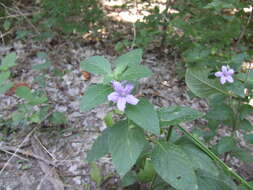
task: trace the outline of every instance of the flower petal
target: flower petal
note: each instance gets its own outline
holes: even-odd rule
[[[222,70],[223,73],[227,73],[228,69],[228,67],[226,66],[222,66],[221,70]]]
[[[124,89],[124,91],[126,94],[130,94],[134,87],[134,85],[129,83],[128,85],[127,83]]]
[[[232,77],[233,76],[227,76],[226,79],[226,81],[230,82],[228,83],[233,83],[234,81]]]
[[[223,73],[219,71],[215,73],[215,76],[218,77],[222,77],[223,75]]]
[[[135,105],[140,101],[132,95],[127,95],[126,98],[126,102],[130,104]]]
[[[121,83],[117,81],[112,81],[112,83],[114,90],[118,92],[123,90],[123,87]]]
[[[118,101],[119,95],[117,92],[113,92],[107,96],[107,98],[108,100],[113,102],[116,103]]]
[[[126,106],[126,98],[124,97],[119,97],[117,101],[117,106],[120,111],[124,111]]]
[[[230,75],[233,75],[234,74],[234,70],[233,69],[229,69],[227,73]]]
[[[220,79],[221,84],[227,83],[226,82],[226,77],[222,76]]]

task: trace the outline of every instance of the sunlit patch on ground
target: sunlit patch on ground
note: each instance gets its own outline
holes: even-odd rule
[[[158,7],[160,12],[163,12],[166,8],[166,1],[164,0],[157,1],[151,2],[140,2],[130,1],[118,0],[112,1],[104,0],[103,3],[104,6],[109,7],[110,7],[111,10],[118,8],[122,9],[118,11],[113,11],[107,14],[108,17],[113,17],[115,20],[120,21],[134,23],[138,20],[141,21],[143,21],[144,17],[150,15],[150,12],[146,10],[151,10],[155,8],[156,7]],[[178,13],[178,11],[169,8],[168,11],[170,13]],[[127,10],[124,10],[123,5],[127,2],[129,7],[128,8]]]

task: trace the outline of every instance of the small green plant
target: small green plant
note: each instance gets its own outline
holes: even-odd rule
[[[169,186],[174,189],[182,190],[223,189],[236,190],[237,186],[233,179],[249,190],[253,188],[229,167],[199,139],[180,126],[181,122],[191,121],[206,115],[189,107],[178,106],[164,107],[157,109],[145,98],[140,98],[133,96],[137,91],[138,83],[139,79],[150,76],[152,73],[148,68],[140,64],[142,57],[142,52],[139,48],[121,56],[112,64],[103,57],[99,56],[92,57],[81,63],[81,68],[86,71],[103,76],[104,79],[102,83],[89,86],[81,100],[81,111],[88,111],[95,107],[108,101],[115,109],[107,114],[105,120],[107,127],[97,139],[90,150],[87,155],[87,161],[92,162],[107,154],[112,155],[112,162],[118,173],[122,179],[122,186],[128,186],[138,181],[149,184],[149,189],[156,189],[160,188],[164,189]],[[240,96],[241,92],[232,89],[226,89],[225,85],[221,85],[216,77],[208,78],[212,74],[209,69],[204,68],[200,69],[191,68],[187,70],[186,81],[189,88],[197,95],[201,97],[217,97],[224,96],[229,99],[242,100]],[[221,71],[217,71],[216,76],[220,76],[222,82],[233,82],[232,85],[235,84],[234,78],[234,70],[225,70],[229,68],[225,67]],[[175,129],[182,131],[184,135],[181,136],[176,133]],[[221,116],[224,112],[215,112]],[[234,122],[234,118],[230,118],[230,122]],[[119,115],[122,117],[114,117],[114,115]],[[116,120],[113,118],[122,118]]]
[[[99,0],[70,0],[72,1],[64,0],[57,0],[53,1],[49,0],[42,0],[41,2],[43,11],[40,17],[48,18],[42,22],[41,26],[50,31],[59,30],[65,33],[71,33],[75,32],[84,33],[88,32],[91,30],[97,30],[100,26],[98,25],[103,17],[103,12]]]
[[[31,124],[38,124],[43,125],[45,120],[49,120],[51,124],[56,126],[67,123],[66,117],[64,113],[53,111],[53,106],[50,105],[48,98],[44,91],[39,89],[35,90],[32,89],[29,84],[23,83],[16,83],[10,82],[11,78],[10,79],[11,73],[10,68],[16,65],[16,53],[9,53],[2,61],[0,67],[1,72],[0,75],[0,90],[1,94],[5,94],[7,96],[14,96],[18,98],[22,99],[22,103],[19,103],[16,110],[11,113],[11,115],[5,118],[1,118],[2,122],[1,126],[7,124],[12,127],[23,126],[27,126]],[[45,63],[39,64],[34,66],[33,69],[41,71],[50,69],[51,63],[47,57],[45,53],[39,53],[38,56],[45,59]],[[45,79],[41,77],[43,74],[35,78],[34,82],[39,84],[41,89],[45,89]]]
[[[6,92],[8,90],[13,86],[13,84],[9,79],[11,75],[10,69],[17,64],[15,63],[16,59],[16,54],[14,53],[10,53],[3,59],[2,60],[0,66],[0,94],[2,94]]]

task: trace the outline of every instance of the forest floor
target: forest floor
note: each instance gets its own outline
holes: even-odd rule
[[[33,80],[38,76],[40,71],[34,71],[31,67],[44,62],[35,55],[39,52],[46,52],[54,67],[64,72],[64,76],[56,76],[49,72],[43,74],[46,80],[45,87],[45,91],[54,107],[54,111],[64,112],[67,116],[67,124],[59,126],[21,126],[6,137],[6,134],[0,133],[1,139],[5,139],[0,142],[0,190],[7,190],[93,190],[97,189],[108,190],[118,190],[122,189],[118,178],[111,164],[109,156],[100,159],[97,163],[102,172],[102,182],[98,187],[94,181],[92,181],[90,174],[91,167],[85,160],[87,152],[96,138],[105,127],[103,119],[109,110],[108,105],[102,105],[86,113],[80,112],[80,104],[79,100],[85,91],[86,87],[90,84],[99,82],[102,79],[96,75],[86,78],[80,68],[80,62],[93,55],[102,55],[112,61],[119,55],[114,51],[113,42],[107,40],[102,43],[101,41],[95,42],[64,40],[60,38],[55,38],[50,40],[41,42],[36,42],[32,40],[13,40],[8,43],[0,45],[0,56],[1,58],[10,52],[16,52],[18,58],[17,65],[13,71],[15,74],[14,83],[26,83],[34,90],[39,89],[38,85],[33,84]],[[178,78],[176,74],[176,65],[180,60],[180,56],[167,54],[162,56],[155,48],[151,51],[144,53],[142,63],[150,68],[154,73],[152,77],[141,80],[139,94],[148,98],[152,103],[158,107],[176,105],[181,105],[188,106],[203,112],[207,112],[208,108],[206,101],[195,98],[191,99],[187,92],[187,88],[183,81]],[[0,114],[8,116],[16,109],[20,101],[16,96],[0,95]],[[230,158],[228,162],[234,169],[247,179],[253,179],[253,165],[249,164],[242,164],[234,158]],[[197,125],[205,125],[205,120],[200,120],[183,125],[189,130],[191,130]],[[216,141],[221,136],[229,135],[230,131],[225,127],[220,129]],[[128,25],[126,31],[131,31],[131,26]],[[142,187],[136,187],[137,190]],[[133,186],[130,190],[134,190]]]

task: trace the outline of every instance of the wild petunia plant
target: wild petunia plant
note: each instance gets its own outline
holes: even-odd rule
[[[139,49],[135,49],[121,56],[112,64],[102,56],[96,56],[92,57],[81,63],[81,68],[86,71],[103,76],[103,82],[99,84],[93,84],[86,89],[85,94],[81,100],[81,111],[88,111],[97,106],[111,101],[117,104],[117,108],[113,112],[109,112],[105,119],[107,127],[96,140],[86,158],[88,162],[93,162],[107,154],[111,155],[113,164],[122,179],[122,186],[128,186],[138,181],[149,185],[149,189],[165,189],[168,187],[179,190],[199,190],[208,189],[213,190],[222,189],[227,190],[239,189],[233,179],[246,188],[253,189],[250,185],[223,162],[218,156],[205,146],[203,142],[180,126],[181,122],[191,121],[204,116],[204,114],[198,111],[188,107],[178,106],[165,107],[157,109],[145,98],[138,99],[132,95],[132,90],[136,90],[133,84],[138,88],[138,79],[145,77],[149,77],[152,73],[148,68],[140,64],[142,57],[142,51]],[[228,90],[218,82],[217,78],[208,79],[211,72],[207,69],[192,68],[187,71],[186,80],[188,87],[196,94],[201,97],[206,97],[216,95],[222,92],[227,96],[238,97],[232,90]],[[185,135],[181,136],[176,133],[175,129],[181,130]],[[118,114],[122,117],[113,117],[113,114]],[[116,120],[114,118],[123,118]]]

